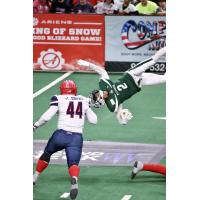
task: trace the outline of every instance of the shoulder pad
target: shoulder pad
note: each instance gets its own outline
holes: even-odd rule
[[[58,106],[58,99],[57,95],[53,95],[55,96],[51,97],[50,104],[50,106]]]

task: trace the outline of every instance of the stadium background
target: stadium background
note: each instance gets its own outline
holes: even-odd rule
[[[99,110],[95,110],[99,120],[97,126],[92,126],[87,123],[84,132],[84,140],[93,141],[110,141],[136,143],[157,144],[165,144],[165,120],[151,118],[155,116],[160,117],[166,117],[165,106],[165,85],[158,85],[156,86],[145,86],[142,91],[124,103],[124,106],[130,109],[134,114],[134,118],[128,125],[124,126],[119,125],[113,115],[106,108]],[[129,166],[81,166],[79,186],[79,193],[78,200],[86,200],[90,199],[97,200],[121,200],[124,195],[132,195],[131,199],[144,200],[161,200],[166,198],[165,191],[165,178],[157,174],[146,172],[139,174],[135,180],[130,180],[131,165]],[[54,199],[61,199],[60,196],[65,192],[69,191],[69,178],[67,174],[66,165],[50,165],[41,176],[38,183],[34,189],[34,200]],[[99,78],[97,74],[75,72],[68,77],[78,84],[78,92],[83,95],[87,96],[90,91],[97,87]],[[52,95],[59,93],[59,83],[54,86],[37,97],[33,101],[33,121],[37,120],[48,107],[49,101]],[[33,91],[34,93],[61,76],[63,72],[40,72],[33,72]],[[56,116],[52,121],[37,130],[33,137],[34,140],[46,140],[50,137],[52,132],[56,129]],[[111,79],[115,80],[122,74],[110,74]],[[165,164],[165,158],[159,162]]]

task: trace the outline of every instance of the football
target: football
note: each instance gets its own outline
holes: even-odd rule
[[[127,109],[122,109],[119,114],[120,120],[122,125],[123,123],[124,125],[128,123],[128,121],[132,119],[133,116],[131,112]]]

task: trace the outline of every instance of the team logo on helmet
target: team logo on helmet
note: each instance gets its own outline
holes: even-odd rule
[[[43,51],[40,53],[40,57],[38,58],[38,62],[40,65],[41,69],[46,70],[61,70],[62,68],[62,64],[66,63],[65,62],[64,58],[62,57],[62,53],[60,51],[56,51],[53,49],[48,49],[47,51]]]

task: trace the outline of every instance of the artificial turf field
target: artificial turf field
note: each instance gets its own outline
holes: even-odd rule
[[[98,119],[97,126],[86,124],[84,131],[84,140],[111,141],[115,141],[136,143],[159,144],[165,144],[165,120],[151,118],[153,117],[166,117],[165,106],[165,85],[158,85],[156,86],[147,86],[142,88],[141,92],[131,98],[124,103],[124,107],[127,107],[134,114],[134,118],[128,125],[124,126],[118,124],[113,113],[109,112],[106,107],[102,109],[95,109]],[[79,194],[77,200],[120,200],[126,195],[132,195],[131,200],[161,200],[165,199],[165,178],[160,175],[148,172],[143,172],[137,176],[134,180],[130,180],[130,173],[131,167],[123,166],[119,167],[87,166],[81,166],[81,170],[79,184]],[[40,177],[38,182],[34,189],[34,200],[54,200],[59,199],[62,194],[69,191],[69,179],[65,165],[50,165]],[[99,76],[95,74],[81,73],[74,73],[67,78],[74,80],[77,84],[78,88],[78,93],[87,96],[90,91],[98,87],[98,82]],[[48,107],[50,98],[55,94],[59,94],[59,83],[34,99],[33,102],[34,107],[33,110],[34,115],[33,119],[35,122]],[[62,73],[35,72],[34,75],[33,89],[34,93],[49,83],[60,77]],[[35,133],[33,139],[48,139],[56,128],[56,116],[51,121],[44,126],[39,128]],[[111,80],[116,80],[121,74],[110,75]],[[165,164],[165,158],[160,162]]]

